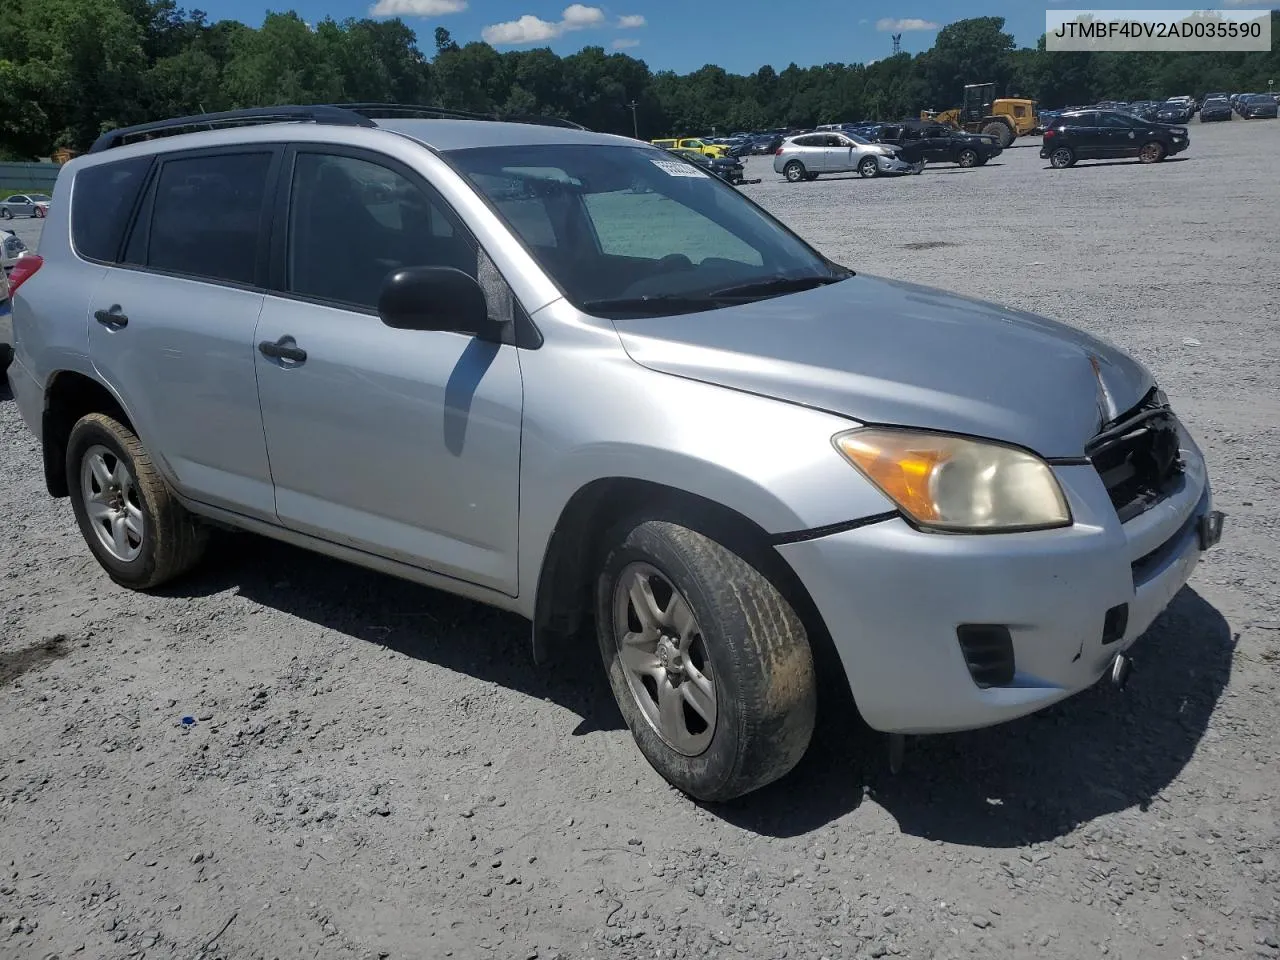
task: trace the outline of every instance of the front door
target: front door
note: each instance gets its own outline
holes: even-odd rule
[[[293,185],[276,221],[289,225],[274,262],[276,292],[267,296],[255,338],[259,393],[280,523],[301,532],[512,594],[516,592],[522,394],[518,348],[451,332],[397,330],[383,324],[374,309],[383,278],[397,268],[415,265],[454,266],[476,276],[483,256],[457,217],[419,175],[378,154],[318,146],[299,149],[286,160],[286,176]]]
[[[150,453],[161,460],[183,494],[199,501],[270,520],[274,514],[274,500],[256,388],[253,337],[264,299],[268,186],[278,165],[279,151],[267,146],[168,155],[163,159],[125,248],[125,266],[108,267],[92,296],[88,318],[90,354],[101,379],[118,391]]]
[[[1099,115],[1099,139],[1100,147],[1098,156],[1111,158],[1132,156],[1136,155],[1141,145],[1138,136],[1138,131],[1130,120],[1117,114],[1103,113]]]

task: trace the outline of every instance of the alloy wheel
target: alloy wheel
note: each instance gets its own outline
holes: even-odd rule
[[[704,639],[688,601],[663,573],[649,563],[633,562],[623,569],[616,580],[614,591],[614,638],[629,690],[649,725],[668,746],[684,756],[696,756],[708,749],[715,731],[717,712],[717,684]]]
[[[134,561],[141,554],[145,527],[138,487],[125,462],[104,445],[94,445],[87,450],[81,462],[81,495],[90,524],[101,546],[116,560],[126,563]]]

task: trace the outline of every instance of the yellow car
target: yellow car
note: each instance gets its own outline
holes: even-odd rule
[[[713,158],[726,156],[729,148],[723,145],[706,143],[700,139],[692,138],[667,138],[651,140],[651,144],[667,149],[691,150]]]

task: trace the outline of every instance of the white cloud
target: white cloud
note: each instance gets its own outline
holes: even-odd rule
[[[428,17],[461,12],[467,9],[467,0],[378,0],[369,10],[371,16],[405,16]]]
[[[588,6],[578,3],[574,3],[564,9],[562,16],[561,25],[564,30],[571,30],[582,29],[597,26],[604,22],[605,16],[602,10],[598,7]]]
[[[560,35],[562,31],[559,24],[551,23],[531,15],[524,15],[517,20],[504,22],[484,27],[481,32],[483,40],[492,45],[515,45],[545,41]]]
[[[601,26],[606,18],[601,8],[575,3],[563,9],[561,21],[550,22],[529,14],[523,15],[519,19],[486,26],[480,31],[484,41],[495,46],[511,46],[543,42],[560,36],[567,32]],[[391,2],[415,2],[415,0],[391,0]]]
[[[876,22],[876,29],[883,32],[896,32],[936,30],[940,27],[938,23],[919,18],[905,18],[901,19],[883,18]]]
[[[612,41],[612,48],[620,50],[635,47],[639,45],[640,41],[634,38],[619,38]]]
[[[618,29],[628,29],[645,27],[647,23],[646,18],[642,15],[624,15],[619,18],[617,25]]]

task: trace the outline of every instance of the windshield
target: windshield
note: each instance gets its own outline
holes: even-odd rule
[[[850,273],[832,264],[724,181],[659,150],[642,146],[603,146],[592,143],[469,148],[447,152],[447,157],[486,198],[573,305],[602,316],[673,314],[710,309],[842,279]]]
[[[51,202],[51,197],[47,195],[33,194],[28,196],[32,202]]]
[[[863,137],[846,131],[842,135],[855,143],[863,145],[867,145],[871,142]]]

